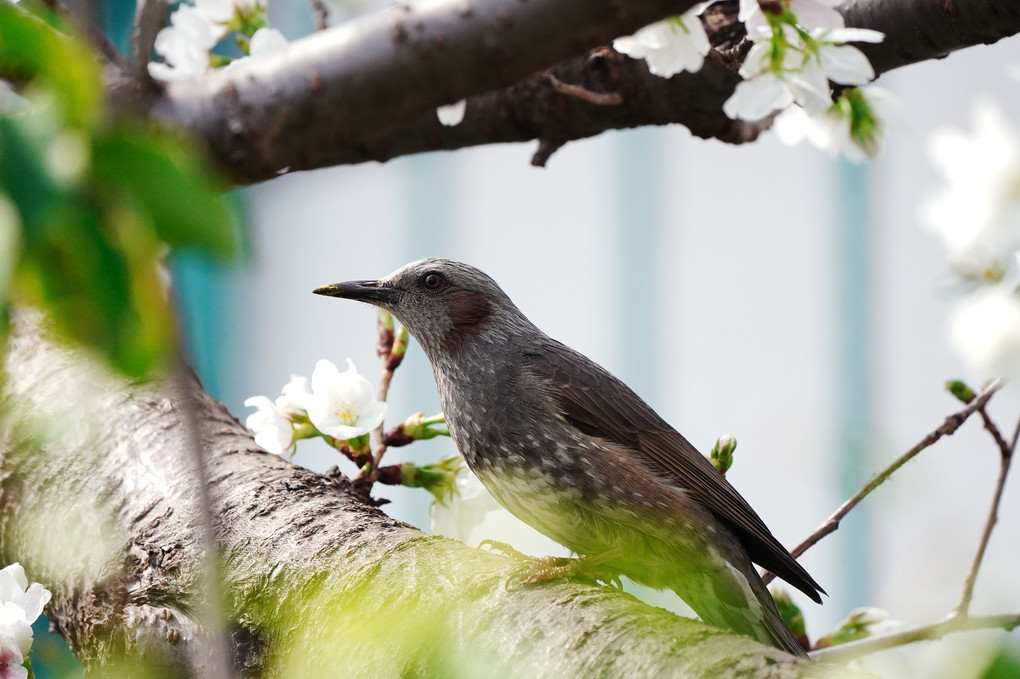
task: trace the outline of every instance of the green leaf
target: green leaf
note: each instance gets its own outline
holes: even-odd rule
[[[792,600],[786,590],[777,587],[770,591],[779,613],[783,621],[787,626],[799,640],[806,640],[807,636],[804,618],[801,610]]]
[[[46,219],[46,215],[63,202],[62,190],[45,166],[40,140],[27,129],[27,121],[20,119],[11,119],[0,116],[0,185],[17,206],[24,228],[31,233]]]
[[[1011,649],[1007,647],[1000,650],[998,654],[993,658],[989,665],[980,676],[980,679],[1014,679],[1020,675],[1020,654],[1016,653],[1017,649]]]
[[[134,207],[147,217],[159,238],[170,245],[195,248],[213,256],[224,258],[231,257],[237,252],[238,244],[230,213],[219,196],[224,184],[206,170],[188,143],[179,137],[129,124],[93,141],[93,173],[100,190],[127,198]]]
[[[103,91],[100,70],[95,56],[83,43],[59,31],[42,19],[27,12],[19,5],[3,2],[0,5],[0,76],[17,81],[39,81],[58,95],[64,117],[69,124],[75,127],[85,127],[95,124],[101,114]]]
[[[56,330],[67,338],[88,344],[102,351],[114,367],[134,378],[147,377],[164,366],[174,344],[174,327],[169,303],[160,286],[154,256],[158,243],[127,210],[105,215],[107,224],[101,223],[98,213],[79,207],[54,216],[43,232],[28,245],[19,267],[19,290],[31,302],[47,310]]]

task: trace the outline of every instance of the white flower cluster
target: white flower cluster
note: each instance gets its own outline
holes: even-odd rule
[[[293,375],[275,402],[264,396],[251,397],[244,402],[245,406],[258,408],[246,421],[246,426],[254,433],[255,441],[267,451],[279,455],[294,453],[296,439],[322,434],[340,440],[351,440],[368,433],[382,422],[387,412],[387,403],[375,400],[372,385],[357,372],[355,365],[348,358],[348,369],[341,373],[335,364],[327,360],[318,361],[312,375],[310,387],[307,377]]]
[[[885,120],[892,105],[893,98],[886,90],[873,86],[844,89],[829,109],[822,114],[812,116],[799,106],[792,105],[776,116],[772,126],[781,142],[792,146],[806,140],[819,149],[829,152],[833,156],[842,156],[855,163],[863,162],[877,154],[883,145],[885,134]]]
[[[845,42],[881,42],[885,36],[877,31],[846,27],[842,15],[834,8],[843,0],[780,0],[773,4],[778,13],[764,13],[757,0],[740,0],[739,16],[753,44],[739,72],[743,79],[722,108],[730,118],[757,121],[777,111],[786,111],[775,121],[782,142],[792,144],[806,139],[823,149],[859,161],[878,152],[883,129],[874,107],[883,103],[881,93],[865,93],[855,88],[875,78],[873,67],[861,51]],[[701,3],[684,14],[644,27],[633,35],[615,39],[614,49],[631,57],[645,59],[651,73],[668,79],[681,71],[698,72],[711,46],[699,16],[709,3]],[[834,103],[831,96],[830,81],[849,86]]]
[[[22,566],[17,562],[0,570],[0,676],[4,679],[25,679],[29,676],[28,669],[24,666],[25,658],[30,652],[33,641],[32,623],[40,616],[44,607],[50,601],[51,593],[38,583],[29,584]]]
[[[832,104],[829,81],[850,86],[863,85],[874,78],[874,70],[860,49],[843,44],[850,41],[867,42],[880,42],[885,38],[882,33],[868,29],[846,28],[843,17],[834,8],[841,0],[782,0],[783,13],[764,13],[756,0],[741,0],[739,15],[753,44],[740,70],[742,81],[724,105],[724,112],[731,118],[758,120],[777,110],[782,110],[795,103],[811,115],[822,115]]]
[[[981,99],[974,107],[974,129],[972,133],[956,129],[942,129],[933,134],[928,143],[928,153],[945,182],[944,190],[927,201],[921,208],[921,220],[943,239],[950,267],[969,285],[969,292],[957,305],[950,317],[949,339],[951,344],[970,368],[985,377],[998,376],[1020,378],[1020,212],[1020,136],[1009,124],[1003,111],[995,104]]]
[[[230,32],[237,31],[246,37],[238,42],[250,56],[270,54],[287,45],[287,40],[279,31],[265,25],[265,10],[262,0],[194,0],[194,5],[183,1],[170,17],[170,25],[160,31],[155,40],[154,49],[164,61],[148,63],[149,74],[154,78],[166,81],[190,78],[207,72],[212,66],[210,51]]]

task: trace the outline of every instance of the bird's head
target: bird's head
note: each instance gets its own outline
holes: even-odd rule
[[[351,281],[324,286],[314,290],[315,294],[364,301],[389,311],[402,323],[428,354],[457,348],[496,325],[528,323],[507,296],[489,276],[474,267],[448,259],[427,258],[406,265],[381,279]]]

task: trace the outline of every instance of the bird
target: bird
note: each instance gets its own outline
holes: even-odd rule
[[[779,542],[751,506],[709,461],[621,380],[584,355],[545,334],[524,315],[492,278],[473,266],[448,259],[425,258],[406,265],[381,279],[348,281],[316,288],[315,294],[366,302],[390,312],[416,340],[430,361],[450,435],[471,470],[497,502],[527,524],[580,556],[579,561],[626,576],[653,589],[673,589],[706,623],[739,633],[800,656],[807,654],[781,618],[754,562],[769,570],[820,604],[823,589]]]

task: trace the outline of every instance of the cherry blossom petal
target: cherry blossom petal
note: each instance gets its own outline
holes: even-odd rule
[[[255,32],[250,41],[249,50],[250,56],[263,56],[272,54],[280,51],[286,47],[289,43],[286,37],[279,31],[273,28],[267,27],[262,27]]]
[[[873,68],[865,55],[858,48],[848,45],[825,45],[820,48],[818,54],[822,69],[829,80],[846,85],[863,85],[873,80],[875,76]]]
[[[759,120],[776,110],[781,110],[793,102],[793,96],[787,83],[772,73],[764,73],[754,78],[738,83],[732,96],[723,104],[723,112],[732,119]]]
[[[797,17],[797,23],[811,29],[819,28],[834,29],[842,29],[845,25],[844,17],[834,8],[839,4],[839,0],[835,2],[820,2],[816,0],[790,0],[789,10]]]
[[[1008,288],[1000,286],[980,290],[964,299],[952,313],[949,320],[949,342],[969,367],[985,377],[997,376],[1012,377],[1020,376],[1020,299]]]
[[[445,126],[455,126],[461,123],[466,112],[466,99],[463,99],[453,104],[439,107],[435,110],[440,123]]]
[[[256,396],[245,400],[244,406],[257,408],[256,412],[248,416],[245,422],[246,427],[254,433],[255,442],[268,452],[279,455],[293,452],[294,448],[293,433],[293,425],[277,408],[274,402],[264,396]]]
[[[710,47],[708,39],[698,14],[704,9],[699,4],[687,12],[680,18],[669,18],[641,28],[631,36],[619,37],[613,42],[614,49],[635,59],[645,59],[652,74],[667,79],[682,71],[697,72],[702,67],[704,58]]]

